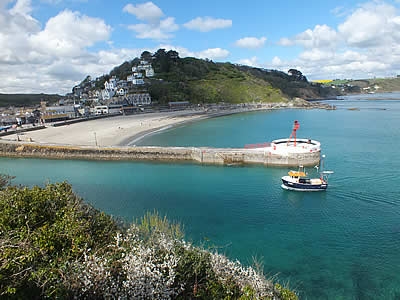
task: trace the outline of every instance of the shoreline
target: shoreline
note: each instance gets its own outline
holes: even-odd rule
[[[192,118],[174,123],[153,128],[139,132],[138,132],[132,136],[127,137],[118,144],[117,146],[129,146],[133,147],[136,146],[134,143],[139,141],[146,137],[168,129],[177,127],[181,125],[187,124],[203,120],[210,118],[210,117],[203,113],[201,113],[200,115],[199,113],[199,118]]]
[[[199,118],[186,120],[165,126],[161,126],[157,128],[155,128],[140,132],[132,136],[127,138],[121,143],[116,146],[136,146],[134,143],[146,137],[160,132],[168,129],[173,128],[186,124],[217,117],[226,116],[234,114],[246,113],[275,110],[286,109],[332,109],[325,105],[318,102],[314,102],[311,106],[298,106],[292,107],[288,106],[270,107],[252,108],[240,109],[232,109],[219,111],[211,113],[204,112]]]
[[[295,102],[292,105],[285,103],[247,104],[243,105],[218,105],[207,108],[173,111],[155,112],[131,115],[122,115],[68,124],[61,126],[47,126],[43,129],[32,131],[27,131],[0,137],[4,141],[17,141],[43,145],[91,146],[102,147],[119,147],[123,146],[134,147],[136,143],[147,136],[172,128],[186,124],[211,118],[233,114],[261,111],[266,111],[284,109],[334,109],[328,105],[317,103],[307,104]]]

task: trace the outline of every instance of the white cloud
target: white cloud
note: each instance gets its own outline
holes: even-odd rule
[[[155,52],[159,49],[167,49],[176,51],[179,53],[180,57],[192,57],[204,59],[216,60],[223,59],[227,58],[230,54],[228,50],[220,48],[211,48],[200,51],[191,51],[188,49],[184,47],[165,44],[160,44],[159,46],[149,51],[151,51]]]
[[[215,60],[222,59],[226,58],[230,54],[228,50],[220,48],[211,48],[200,52],[198,52],[196,56],[200,58],[207,59]]]
[[[151,23],[157,23],[164,15],[164,14],[161,9],[152,2],[147,2],[143,4],[134,5],[132,4],[127,4],[123,9],[123,11],[135,15],[137,19]]]
[[[317,48],[315,48],[310,50],[302,52],[299,56],[300,59],[306,61],[318,61],[323,63],[334,58],[334,52],[329,51],[325,51]]]
[[[293,41],[290,39],[286,37],[282,38],[277,42],[278,45],[283,46],[293,46],[295,44],[294,41]]]
[[[235,44],[237,47],[253,49],[262,47],[267,39],[266,37],[257,38],[255,37],[246,37],[236,41]]]
[[[316,25],[313,30],[308,29],[291,39],[287,38],[282,38],[279,42],[280,45],[285,46],[299,45],[309,49],[314,48],[330,48],[335,47],[339,39],[337,32],[333,29],[326,25]]]
[[[174,36],[170,33],[177,31],[179,27],[175,22],[174,18],[169,17],[161,21],[157,24],[145,24],[147,23],[129,25],[128,28],[136,32],[136,37],[142,39],[165,40],[172,38]]]
[[[203,32],[208,32],[217,29],[221,29],[228,28],[232,26],[232,20],[224,19],[218,19],[210,17],[198,17],[184,24],[184,26],[188,29],[195,30]]]
[[[90,74],[101,74],[100,71],[103,72],[104,68],[103,66],[114,66],[119,65],[124,61],[130,60],[131,59],[135,57],[139,57],[141,53],[148,49],[131,49],[121,48],[123,49],[103,50],[98,52],[95,57],[101,66],[102,67],[97,69],[93,69],[93,73]],[[107,73],[112,69],[108,69]]]
[[[111,27],[105,24],[103,20],[82,15],[76,12],[65,10],[54,17],[49,19],[43,31],[31,36],[30,41],[34,49],[39,52],[46,53],[50,55],[63,56],[75,56],[80,54],[85,48],[90,46],[99,41],[104,41],[109,38],[111,31]]]
[[[369,3],[359,8],[345,20],[346,21],[338,26],[339,31],[349,45],[364,48],[364,47],[377,46],[392,38],[394,33],[393,28],[394,23],[389,20],[396,20],[396,11],[394,7],[386,4],[378,4],[374,3]]]
[[[255,56],[253,56],[253,57],[245,59],[240,59],[242,60],[237,61],[238,64],[243,65],[255,67],[261,67],[261,66],[258,62],[258,58]]]
[[[31,1],[29,0],[17,0],[17,1],[14,6],[10,11],[11,14],[13,15],[20,14],[26,16],[30,15],[29,14],[32,10],[31,5]],[[5,1],[8,2],[10,1]]]
[[[136,32],[136,38],[143,39],[163,40],[167,40],[173,38],[172,32],[178,31],[179,27],[180,26],[175,23],[175,19],[173,17],[169,17],[162,19],[164,14],[160,8],[151,2],[146,2],[146,3],[137,5],[127,4],[123,9],[123,11],[135,15],[138,19],[146,22],[147,23],[131,24],[127,28],[135,32]]]
[[[5,72],[0,72],[0,93],[17,93],[26,92],[65,93],[70,91],[75,81],[79,81],[87,75],[91,69],[104,67],[102,72],[109,71],[112,66],[108,65],[101,66],[98,55],[88,52],[88,48],[98,42],[107,41],[111,33],[111,27],[105,24],[103,20],[86,16],[79,13],[66,10],[49,19],[43,29],[38,21],[31,16],[30,1],[18,1],[8,10],[6,5],[0,6],[0,65]]]
[[[276,66],[274,67],[280,66],[282,65],[282,61],[279,57],[275,56],[272,60],[272,66]]]
[[[371,1],[359,6],[351,12],[342,8],[338,8],[334,12],[337,16],[344,17],[343,22],[335,29],[325,25],[317,25],[312,29],[308,29],[290,38],[283,38],[277,43],[282,46],[301,46],[303,50],[296,59],[291,60],[287,65],[295,65],[308,77],[321,78],[340,78],[341,76],[349,78],[364,78],[372,76],[392,76],[400,70],[400,18],[398,10],[393,6],[381,1]]]
[[[369,58],[364,54],[362,54],[358,52],[350,50],[348,50],[339,55],[339,58],[340,56],[342,62],[345,63],[346,63],[354,61],[365,61]]]

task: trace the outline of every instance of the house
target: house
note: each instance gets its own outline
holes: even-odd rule
[[[102,115],[107,114],[109,113],[108,106],[104,105],[100,105],[102,106],[95,106],[92,111],[93,114],[98,115]]]
[[[149,93],[135,93],[137,94],[133,94],[129,95],[129,100],[131,103],[131,104],[135,106],[140,105],[150,105],[151,103],[151,97]]]
[[[141,60],[139,65],[137,66],[133,66],[132,69],[132,74],[127,77],[127,82],[131,82],[134,85],[143,85],[144,83],[144,77],[153,77],[154,75],[154,70],[151,65],[151,64],[144,60]],[[144,71],[144,75],[143,77],[143,73]]]
[[[142,85],[144,84],[143,75],[141,72],[140,73],[136,67],[132,67],[133,74],[132,74],[127,77],[127,81],[132,83],[134,85]]]
[[[110,90],[107,89],[103,90],[102,89],[102,94],[101,96],[103,97],[100,97],[104,100],[109,100],[115,95],[115,91],[114,90]]]
[[[116,95],[121,96],[123,96],[128,92],[123,88],[122,87],[120,88],[116,91]]]
[[[78,112],[74,105],[66,105],[62,106],[56,106],[44,107],[44,111],[42,106],[42,112],[41,119],[46,122],[52,122],[70,119],[71,118],[75,118],[78,114]]]
[[[154,75],[154,70],[151,65],[151,64],[144,60],[141,60],[139,66],[137,68],[138,70],[145,71],[145,76],[148,77],[153,77]]]

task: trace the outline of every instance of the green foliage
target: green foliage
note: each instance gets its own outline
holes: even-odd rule
[[[148,90],[153,100],[161,104],[166,104],[171,101],[189,101],[193,103],[216,103],[220,102],[233,103],[260,102],[281,102],[288,98],[300,97],[305,98],[321,98],[334,95],[332,88],[323,88],[319,85],[309,83],[304,75],[299,70],[291,69],[291,75],[280,71],[255,68],[227,63],[215,63],[209,60],[196,59],[191,57],[179,58],[179,53],[171,50],[160,49],[152,55],[147,51],[142,53],[141,58],[152,63],[155,73],[154,78],[146,80]],[[125,79],[133,65],[138,64],[140,59],[136,58],[130,62],[125,62],[111,71],[110,75],[116,75],[121,79]]]
[[[180,224],[174,224],[167,220],[166,216],[163,218],[160,217],[157,212],[152,213],[148,212],[141,219],[138,223],[138,227],[140,236],[143,240],[150,240],[156,238],[161,234],[165,235],[168,238],[172,240],[179,240],[183,238],[183,233]]]
[[[38,187],[28,188],[8,187],[0,192],[0,295],[6,295],[12,293],[19,298],[28,298],[33,295],[60,296],[65,292],[61,284],[68,262],[81,256],[84,251],[89,248],[101,248],[108,244],[116,232],[115,222],[108,216],[95,210],[91,207],[85,204],[74,194],[70,185],[66,182],[57,184],[49,184],[43,188]]]
[[[176,299],[191,299],[195,298],[202,299],[237,299],[241,293],[240,289],[237,283],[229,279],[224,282],[222,282],[217,278],[212,266],[210,253],[198,248],[179,246],[177,250],[180,259],[176,268],[176,280],[175,284],[183,287],[182,292]]]
[[[286,300],[297,300],[298,298],[298,296],[292,291],[287,288],[281,286],[280,284],[276,283],[274,287],[278,292],[280,295],[281,299]]]
[[[0,174],[0,189],[2,189],[9,185],[12,182],[10,181],[16,177],[4,174]]]
[[[182,240],[183,234],[179,224],[170,223],[166,217],[161,217],[156,213],[148,213],[136,223],[126,230],[118,226],[109,216],[90,207],[74,194],[71,186],[67,182],[53,184],[48,184],[43,188],[35,186],[31,188],[7,186],[0,191],[0,298],[20,299],[51,298],[86,298],[90,299],[113,298],[231,299],[248,299],[265,298],[264,295],[277,295],[276,299],[298,299],[294,293],[278,284],[273,287],[263,276],[251,269],[242,268],[239,262],[230,262],[227,258],[193,246]]]

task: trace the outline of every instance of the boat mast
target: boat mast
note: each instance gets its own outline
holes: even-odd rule
[[[324,161],[325,155],[323,154],[321,159],[320,162],[320,172],[322,173],[324,170]]]
[[[296,132],[299,128],[300,127],[300,123],[296,120],[295,119],[293,127],[292,132],[288,140],[287,145],[289,144],[292,137],[294,138],[294,145],[296,148]]]

